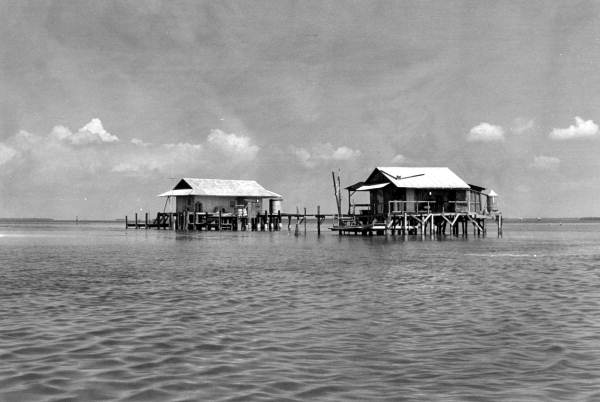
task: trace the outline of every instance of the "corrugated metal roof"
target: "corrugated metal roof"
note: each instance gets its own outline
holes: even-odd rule
[[[433,189],[437,188],[450,189],[470,189],[469,185],[447,167],[378,167],[377,169],[386,175],[389,180],[396,186],[402,188],[420,188]]]
[[[283,198],[279,194],[269,191],[253,180],[233,180],[211,179],[187,178],[181,179],[189,185],[191,189],[174,189],[168,192],[162,194],[159,196],[180,195],[191,195],[214,196],[265,198]]]

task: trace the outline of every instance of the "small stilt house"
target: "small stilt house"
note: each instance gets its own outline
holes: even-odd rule
[[[199,212],[232,214],[238,216],[252,216],[268,208],[273,213],[277,213],[281,208],[282,197],[277,193],[267,190],[255,181],[251,180],[228,180],[214,179],[182,178],[172,189],[159,195],[161,197],[174,197],[176,201],[175,212]],[[268,206],[263,206],[263,200],[269,200]]]
[[[365,213],[385,216],[391,213],[397,213],[404,212],[416,214],[425,213],[469,213],[481,215],[488,215],[492,212],[487,207],[492,204],[488,200],[489,190],[486,195],[485,188],[467,183],[447,167],[376,167],[364,182],[360,182],[346,188],[349,193],[349,201],[355,192],[360,191],[369,192],[369,204],[352,204],[350,200],[350,206],[366,208]],[[359,211],[350,211],[350,213],[359,213]]]

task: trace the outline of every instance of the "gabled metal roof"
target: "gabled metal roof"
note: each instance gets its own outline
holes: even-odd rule
[[[377,167],[376,169],[383,173],[388,180],[397,187],[401,188],[442,189],[470,189],[469,185],[447,167]]]
[[[238,197],[261,198],[283,198],[279,194],[269,191],[253,180],[233,180],[211,179],[187,178],[182,178],[173,189],[159,195],[163,197],[169,196],[188,195],[211,196]]]

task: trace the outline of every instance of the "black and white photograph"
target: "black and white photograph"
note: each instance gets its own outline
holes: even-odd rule
[[[0,0],[0,402],[146,401],[151,402],[374,401],[515,402],[600,401],[600,0]]]

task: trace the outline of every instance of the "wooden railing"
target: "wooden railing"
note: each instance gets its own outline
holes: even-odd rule
[[[388,210],[390,214],[396,214],[405,212],[410,213],[428,213],[433,211],[436,206],[436,201],[400,201],[396,200],[394,201],[389,201],[389,210]]]

